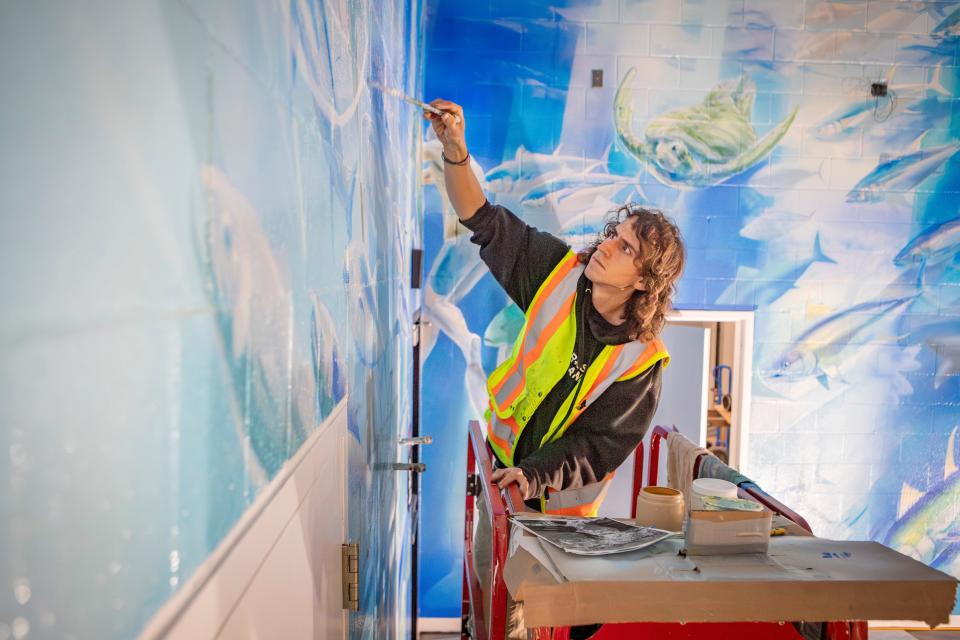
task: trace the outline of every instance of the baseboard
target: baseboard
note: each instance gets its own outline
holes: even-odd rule
[[[461,617],[444,618],[436,617],[420,617],[417,621],[417,626],[418,632],[429,633],[459,633],[461,630]]]
[[[336,438],[335,430],[342,427],[336,423],[347,420],[345,397],[262,490],[255,500],[207,559],[184,584],[150,619],[139,636],[143,640],[166,638],[214,638],[240,601],[293,516],[299,511],[303,491],[309,491],[315,480],[315,464],[319,456],[328,454],[319,444],[329,438]]]

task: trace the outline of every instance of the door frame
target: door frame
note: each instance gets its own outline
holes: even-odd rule
[[[731,466],[748,476],[748,471],[745,467],[749,457],[748,437],[749,433],[751,403],[752,399],[751,386],[753,366],[754,316],[753,310],[727,310],[673,309],[667,316],[667,323],[679,325],[709,322],[728,323],[734,327],[734,359],[731,365],[733,372],[733,382],[731,392],[733,402],[731,416],[729,461]]]

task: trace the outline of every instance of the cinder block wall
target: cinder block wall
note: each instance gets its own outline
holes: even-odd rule
[[[487,184],[490,199],[509,205],[528,221],[578,241],[578,231],[590,232],[605,201],[640,200],[662,207],[678,219],[690,256],[677,303],[699,308],[735,304],[756,307],[752,417],[746,473],[811,520],[818,535],[876,539],[957,575],[947,537],[953,525],[927,525],[934,497],[951,494],[956,477],[950,459],[951,434],[960,422],[960,384],[957,377],[960,324],[957,211],[957,3],[616,0],[551,3],[516,0],[427,2],[426,97],[443,96],[465,105],[470,148],[486,171],[518,158],[530,174],[512,184]],[[634,68],[631,130],[652,144],[647,126],[666,117],[695,119],[712,90],[720,100],[739,98],[744,120],[735,126],[727,116],[692,123],[686,134],[675,127],[656,141],[682,141],[702,169],[665,179],[670,158],[638,157],[618,141],[613,106],[617,87]],[[425,559],[423,592],[439,603],[430,615],[454,615],[453,594],[459,588],[457,543],[427,531],[436,551]],[[479,337],[506,302],[488,278],[468,291],[455,292],[471,331]],[[796,115],[774,147],[722,180],[707,179],[705,167],[732,160],[791,116]],[[556,199],[531,200],[531,175],[545,180],[548,160],[534,154],[581,157],[580,165],[570,160]],[[424,512],[457,522],[460,499],[442,495],[428,476]],[[425,415],[456,425],[466,395],[453,399],[425,398]],[[463,435],[455,431],[439,438],[430,454],[459,466]],[[461,373],[465,355],[449,348],[427,360],[425,378],[434,370]],[[697,148],[696,138],[719,128],[739,139],[741,149]],[[629,188],[601,190],[582,171],[628,178]],[[886,80],[889,96],[873,99],[870,84]],[[436,251],[457,241],[438,233],[431,238]],[[482,364],[489,370],[496,353],[485,345]],[[603,87],[591,87],[592,70],[603,71]],[[438,268],[435,276],[456,282],[456,276]],[[426,199],[439,218],[440,202]],[[748,80],[738,93],[734,85],[741,76]]]

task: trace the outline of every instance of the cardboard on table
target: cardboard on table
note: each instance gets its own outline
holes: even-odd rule
[[[676,538],[637,552],[596,557],[575,556],[565,553],[515,527],[504,575],[511,596],[523,602],[526,627],[579,625],[603,622],[700,622],[898,619],[921,620],[932,626],[947,622],[954,603],[956,579],[875,542],[834,541],[813,537],[788,536],[771,538],[768,555],[684,556],[679,553],[684,541]]]

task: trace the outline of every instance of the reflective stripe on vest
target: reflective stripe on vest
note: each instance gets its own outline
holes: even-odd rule
[[[499,417],[511,416],[525,388],[527,369],[542,355],[550,340],[562,329],[566,329],[572,336],[575,325],[575,299],[577,283],[583,268],[575,269],[579,264],[575,253],[570,253],[557,265],[541,286],[527,310],[525,323],[515,343],[512,355],[490,375],[487,385],[492,407]],[[565,370],[568,361],[562,363]]]
[[[595,517],[609,489],[614,474],[610,473],[600,481],[577,488],[560,491],[551,491],[541,498],[541,512],[549,514],[558,515]]]
[[[566,374],[574,346],[576,330],[576,287],[584,268],[571,251],[554,269],[538,290],[526,314],[526,321],[515,343],[512,355],[491,374],[488,380],[489,409],[486,413],[488,437],[492,448],[503,464],[512,467],[515,445],[522,431],[547,392]],[[560,438],[575,421],[611,384],[638,376],[661,360],[667,366],[670,357],[661,341],[655,340],[647,344],[632,342],[621,345],[605,345],[585,372],[583,382],[562,404],[539,446]],[[565,505],[557,508],[586,510],[595,513],[605,494],[610,475],[602,481],[573,490],[574,494],[563,496],[567,491],[550,493],[549,502]]]

